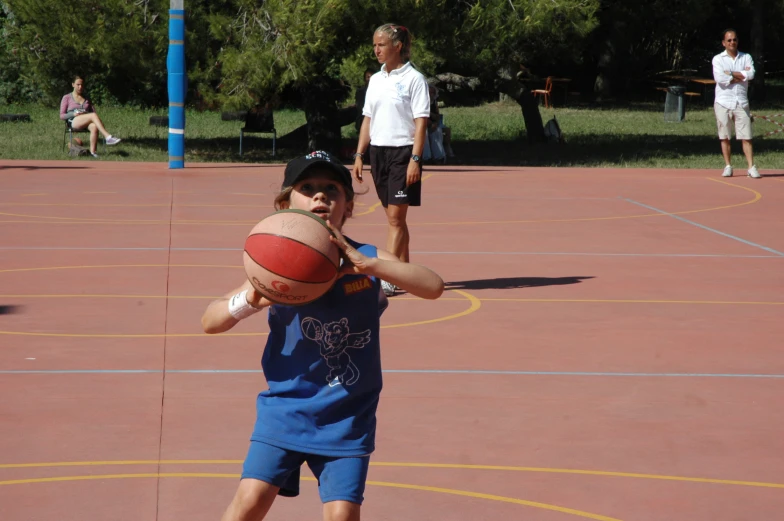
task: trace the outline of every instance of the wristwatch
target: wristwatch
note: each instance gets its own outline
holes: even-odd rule
[[[411,158],[414,162],[418,163],[421,161],[421,157],[419,155],[414,154]]]
[[[364,160],[364,158],[363,153],[358,152],[353,154],[352,159],[356,160],[358,157]]]

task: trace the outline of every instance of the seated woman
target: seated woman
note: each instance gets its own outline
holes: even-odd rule
[[[115,145],[121,141],[120,139],[112,136],[105,128],[101,120],[95,112],[91,102],[84,95],[84,80],[79,76],[75,76],[72,85],[74,89],[72,93],[67,94],[62,98],[60,110],[60,119],[67,121],[69,126],[74,130],[81,130],[87,128],[90,132],[90,152],[93,157],[97,157],[96,149],[99,131],[104,136],[106,145]]]
[[[423,155],[423,159],[429,162],[445,162],[446,158],[453,158],[454,154],[451,147],[451,128],[443,126],[443,121],[438,106],[438,88],[429,84],[430,110],[430,114],[427,126],[427,131]]]

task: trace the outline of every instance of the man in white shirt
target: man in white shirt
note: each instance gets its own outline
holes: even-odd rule
[[[716,82],[714,107],[723,157],[726,165],[722,173],[723,177],[731,177],[733,173],[731,162],[731,149],[730,142],[733,123],[736,139],[741,140],[743,149],[748,165],[748,176],[754,178],[762,177],[753,162],[752,133],[752,125],[748,97],[748,82],[754,79],[755,71],[752,57],[748,54],[738,51],[738,39],[735,30],[727,28],[724,32],[722,43],[725,51],[715,56],[712,61],[713,75]]]

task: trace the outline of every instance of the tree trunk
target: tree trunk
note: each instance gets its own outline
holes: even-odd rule
[[[529,144],[542,143],[546,142],[546,138],[544,132],[544,127],[541,115],[539,111],[538,102],[538,98],[535,98],[528,88],[523,85],[522,93],[520,97],[516,99],[521,108]]]
[[[594,94],[597,100],[601,100],[611,98],[613,93],[612,84],[612,80],[614,67],[615,55],[612,42],[609,38],[602,43],[601,50],[597,64],[598,73],[595,79],[593,88]]]
[[[302,90],[307,127],[307,152],[322,150],[334,155],[338,155],[340,147],[341,131],[339,122],[336,92],[333,87],[326,82],[317,82]]]
[[[751,5],[752,10],[751,45],[751,55],[754,61],[755,67],[755,78],[753,82],[754,101],[764,101],[766,96],[765,79],[764,30],[763,32],[765,17],[764,0],[752,0]]]
[[[496,81],[496,88],[513,99],[520,105],[525,126],[527,139],[529,144],[543,143],[547,141],[544,133],[544,128],[537,100],[527,85],[522,79],[522,74],[518,74],[514,79],[508,71],[499,71],[501,78]]]

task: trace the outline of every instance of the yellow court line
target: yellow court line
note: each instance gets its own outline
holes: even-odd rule
[[[0,215],[16,217],[43,219],[50,219],[54,220],[53,222],[45,221],[32,221],[42,224],[60,224],[61,222],[67,224],[77,223],[98,224],[154,224],[165,225],[176,224],[181,225],[194,224],[205,225],[203,224],[224,225],[239,225],[246,226],[256,224],[258,220],[250,221],[222,220],[207,221],[196,219],[186,219],[170,222],[165,220],[153,219],[106,220],[105,218],[87,218],[67,217],[45,216],[0,212]]]
[[[402,483],[375,481],[368,480],[367,485],[415,490],[455,495],[510,503],[564,513],[598,521],[620,521],[619,519],[555,505],[469,491]],[[227,478],[238,479],[241,475],[235,474],[201,473],[147,473],[143,474],[121,474],[99,475],[67,476],[0,481],[0,485],[26,484],[37,483],[112,479],[145,478]],[[300,477],[304,481],[317,481],[311,477]]]
[[[462,313],[466,315],[476,310],[481,306],[481,302],[510,302],[533,303],[605,303],[609,304],[620,303],[649,304],[717,305],[748,305],[777,306],[784,305],[784,302],[764,301],[717,301],[695,300],[655,300],[633,299],[548,299],[516,298],[479,298],[459,290],[449,290],[465,295],[472,307]],[[0,298],[111,298],[144,299],[187,299],[212,300],[222,297],[198,295],[193,296],[179,295],[142,295],[120,294],[0,294]],[[404,297],[400,296],[393,300],[420,301],[424,300],[416,297]],[[439,301],[464,301],[464,298],[440,297]],[[456,318],[456,314],[450,318]],[[436,319],[437,322],[444,319]],[[416,322],[419,324],[428,322]]]
[[[711,178],[705,178],[711,181],[748,191],[754,194],[753,199],[735,204],[675,212],[655,213],[615,216],[584,218],[495,221],[465,221],[409,223],[410,226],[444,226],[467,225],[502,224],[554,223],[563,222],[583,222],[630,219],[652,217],[662,217],[707,212],[734,208],[756,203],[762,198],[762,194],[755,190],[744,186]],[[5,213],[0,212],[0,215],[38,219],[56,219],[52,222],[42,221],[0,221],[0,223],[68,224],[79,224],[83,223],[100,224],[155,224],[178,225],[213,225],[244,226],[256,224],[252,222],[231,221],[182,220],[178,221],[134,220],[110,220],[103,218],[97,218],[90,220],[81,218],[51,217]],[[371,223],[353,222],[352,226],[387,226],[387,223]],[[378,207],[374,204],[373,210]],[[360,214],[364,215],[370,211]]]
[[[173,206],[169,203],[149,204],[121,204],[99,203],[88,203],[84,204],[74,203],[28,203],[0,202],[0,206],[46,207],[50,206],[65,207],[107,207],[111,208],[118,207],[148,208],[153,207],[162,207],[169,208]],[[229,204],[174,204],[173,208],[186,208],[217,207],[240,208],[272,208],[272,205]],[[63,218],[59,217],[51,217],[61,219],[81,219],[83,218],[67,217]]]
[[[563,513],[598,521],[620,521],[619,519],[575,509],[549,504],[513,498],[469,491],[428,486],[399,483],[375,481],[370,480],[365,483],[371,485],[398,488],[440,493],[510,503]]]
[[[354,213],[354,217],[364,216],[372,213],[380,207],[382,206],[380,201],[372,205],[366,210],[358,213]],[[434,174],[427,174],[422,177],[421,181],[426,180]]]
[[[28,268],[1,269],[0,273],[17,272],[40,271],[56,270],[79,269],[116,268],[139,268],[160,267],[164,268],[169,267],[224,268],[238,269],[243,267],[236,265],[203,265],[181,264],[173,264],[169,265],[159,264],[133,264],[131,265],[87,265],[65,266],[40,267]]]
[[[784,305],[784,302],[743,301],[716,301],[694,300],[655,300],[633,299],[525,299],[503,298],[481,298],[480,301],[487,302],[492,301],[505,302],[546,303],[607,303],[611,304],[616,303],[653,304],[676,304],[699,305],[703,304],[708,305],[770,305],[775,306],[780,305]]]
[[[779,483],[692,477],[654,474],[593,470],[540,467],[530,467],[466,464],[434,463],[404,462],[376,462],[371,461],[370,466],[398,468],[418,468],[503,471],[598,476],[685,482],[718,484],[755,487],[784,489],[784,483]],[[244,460],[117,460],[111,461],[42,462],[36,463],[20,463],[0,464],[0,469],[109,466],[150,465],[205,465],[242,464]]]
[[[498,466],[488,465],[453,464],[407,463],[371,462],[371,465],[390,467],[425,468],[445,468],[456,469],[489,470],[542,473],[565,474],[619,477],[686,482],[720,484],[768,488],[779,488],[784,489],[784,484],[763,482],[689,477],[651,474],[571,469],[532,467]]]
[[[208,335],[204,333],[176,333],[154,334],[92,334],[70,333],[51,333],[16,331],[0,331],[0,335],[47,337],[87,338],[129,338],[196,337],[213,336],[217,337],[238,336],[267,336],[268,332],[246,333],[223,333],[219,335]],[[153,267],[187,267],[210,268],[223,268],[240,269],[242,266],[222,265],[181,265],[146,264],[142,265],[104,265],[82,266],[64,266],[8,269],[0,270],[0,273],[42,271],[68,269],[124,268]],[[428,320],[381,326],[381,329],[387,329],[422,325],[451,320],[465,316],[479,309],[481,305],[478,299],[469,293],[458,290],[452,291],[463,296],[470,302],[469,309],[447,316]],[[203,297],[168,297],[172,298],[205,298]],[[164,295],[152,298],[166,298]],[[134,296],[127,296],[123,298],[134,298]],[[145,298],[136,295],[135,298]]]
[[[232,333],[228,332],[217,335],[208,335],[205,333],[177,333],[155,334],[97,334],[75,333],[48,333],[17,331],[6,331],[0,330],[0,335],[19,336],[76,338],[161,338],[204,337],[211,336],[216,337],[241,336],[268,336],[268,332],[246,333]],[[455,290],[455,292],[465,296],[470,303],[470,307],[466,310],[447,316],[427,320],[380,326],[380,329],[387,329],[416,326],[441,322],[451,320],[465,316],[474,312],[480,308],[481,304],[477,298],[466,292]]]
[[[531,220],[507,221],[484,221],[450,222],[412,223],[408,226],[447,225],[490,224],[511,224],[534,223],[575,222],[614,220],[632,219],[637,218],[671,216],[714,211],[739,207],[755,203],[762,199],[762,194],[750,188],[710,178],[705,178],[712,181],[748,191],[755,194],[754,198],[744,202],[730,205],[719,206],[701,209],[689,210],[676,212],[640,214],[624,216],[616,216],[585,218],[559,219]]]
[[[357,213],[354,214],[354,217],[362,216],[367,215],[373,212],[381,206],[381,202],[377,202],[368,208],[367,210]]]
[[[268,336],[268,332],[246,333],[222,333],[218,335],[211,335],[204,333],[177,333],[155,334],[91,334],[69,333],[46,333],[15,331],[0,331],[0,335],[16,336],[39,337],[76,338],[104,338],[125,339],[148,338],[178,338],[201,337],[259,337]]]

